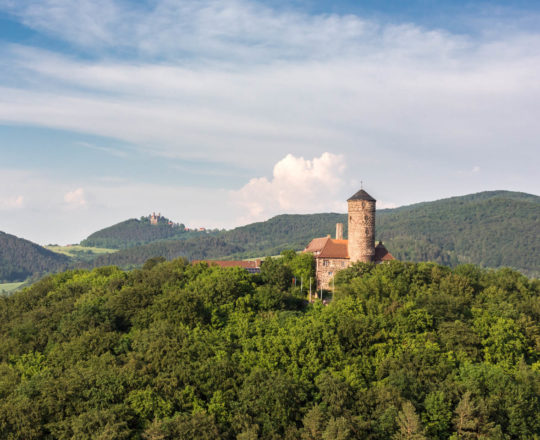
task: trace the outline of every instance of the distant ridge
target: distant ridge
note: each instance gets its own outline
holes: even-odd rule
[[[377,240],[383,240],[391,253],[398,259],[416,261],[432,261],[451,266],[464,263],[473,263],[492,268],[504,266],[513,267],[530,276],[540,276],[540,197],[525,193],[505,191],[488,191],[479,193],[414,204],[394,209],[377,210]],[[347,214],[329,213],[302,215],[280,215],[263,222],[258,222],[208,236],[200,236],[183,240],[160,241],[126,249],[114,254],[104,255],[94,260],[93,265],[118,264],[122,266],[139,265],[148,257],[163,256],[169,259],[181,256],[195,259],[208,258],[244,258],[278,254],[285,249],[302,250],[312,238],[334,233],[336,222],[343,222],[347,233]]]
[[[141,217],[141,219],[129,219],[93,233],[86,239],[81,242],[82,246],[121,249],[136,246],[159,240],[175,238],[179,239],[186,235],[184,224],[170,224],[168,219],[161,216],[159,224],[151,224],[148,217]]]
[[[0,231],[0,282],[12,282],[23,281],[32,276],[62,270],[66,268],[70,261],[68,257],[50,251],[36,244],[24,239]]]

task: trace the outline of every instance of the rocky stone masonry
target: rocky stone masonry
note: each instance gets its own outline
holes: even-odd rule
[[[348,245],[349,255],[351,263],[359,261],[362,262],[370,262],[374,261],[375,253],[375,218],[376,202],[367,200],[348,200]]]
[[[325,289],[332,289],[331,281],[335,274],[339,271],[349,267],[350,263],[349,259],[323,258],[316,258],[316,271],[317,285]]]

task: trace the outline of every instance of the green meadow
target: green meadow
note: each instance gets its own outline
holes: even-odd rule
[[[9,294],[15,291],[20,288],[23,284],[26,284],[23,282],[17,282],[13,283],[0,283],[0,295],[3,294]]]
[[[48,245],[44,248],[56,253],[65,255],[78,261],[87,261],[92,259],[99,255],[117,252],[117,249],[102,248],[96,247],[86,247],[78,245],[69,245],[65,246],[53,245]]]

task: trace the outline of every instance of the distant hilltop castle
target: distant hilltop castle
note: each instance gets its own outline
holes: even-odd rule
[[[160,213],[156,214],[154,211],[149,217],[150,219],[150,223],[153,225],[157,225],[159,221],[162,217]]]
[[[175,224],[174,223],[163,216],[161,216],[161,213],[156,214],[154,211],[152,214],[148,216],[151,225],[157,225],[161,223],[163,224],[167,224],[170,226],[174,226]]]
[[[146,217],[141,217],[141,219],[148,219],[151,225],[159,225],[157,224],[167,225],[173,227],[179,227],[186,232],[208,232],[205,227],[193,228],[189,228],[184,225],[185,224],[175,223],[171,221],[167,218],[161,215],[161,213],[157,214],[154,212]]]
[[[362,189],[347,200],[348,204],[348,240],[343,240],[343,223],[336,224],[336,238],[332,240],[330,236],[314,239],[309,243],[304,252],[312,253],[316,262],[316,270],[317,284],[324,289],[328,289],[332,278],[337,272],[346,268],[355,262],[378,263],[395,259],[380,241],[375,247],[375,226],[376,200]]]

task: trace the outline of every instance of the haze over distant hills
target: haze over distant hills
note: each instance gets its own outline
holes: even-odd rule
[[[400,260],[421,261],[433,261],[452,266],[463,263],[473,263],[492,268],[504,266],[515,268],[530,276],[540,277],[540,196],[506,191],[491,191],[411,205],[394,209],[377,210],[376,238],[383,241],[391,253]],[[347,214],[325,213],[302,215],[280,215],[263,222],[254,223],[227,231],[204,233],[186,233],[183,227],[170,225],[166,222],[154,226],[143,219],[130,219],[99,231],[82,241],[82,245],[105,246],[121,249],[117,252],[99,255],[89,262],[78,262],[63,255],[58,255],[30,242],[0,232],[0,279],[6,281],[21,281],[35,273],[54,272],[68,265],[88,267],[115,265],[128,268],[141,265],[149,258],[159,256],[169,259],[184,257],[191,259],[246,258],[279,254],[284,249],[302,250],[312,238],[335,233],[335,224],[342,221],[347,235]]]
[[[377,240],[383,240],[392,254],[398,259],[417,261],[434,261],[451,266],[463,263],[473,263],[488,267],[508,266],[516,268],[529,275],[536,276],[540,275],[540,197],[529,194],[505,191],[492,191],[411,205],[394,209],[385,209],[377,212]],[[94,260],[93,265],[119,264],[125,266],[142,264],[148,257],[163,256],[169,259],[181,256],[192,258],[244,258],[278,254],[285,249],[302,250],[312,238],[335,233],[335,223],[343,222],[347,234],[347,214],[328,213],[303,215],[280,215],[263,222],[254,223],[231,230],[184,240],[150,242],[142,246],[137,246],[112,254],[103,255]]]

